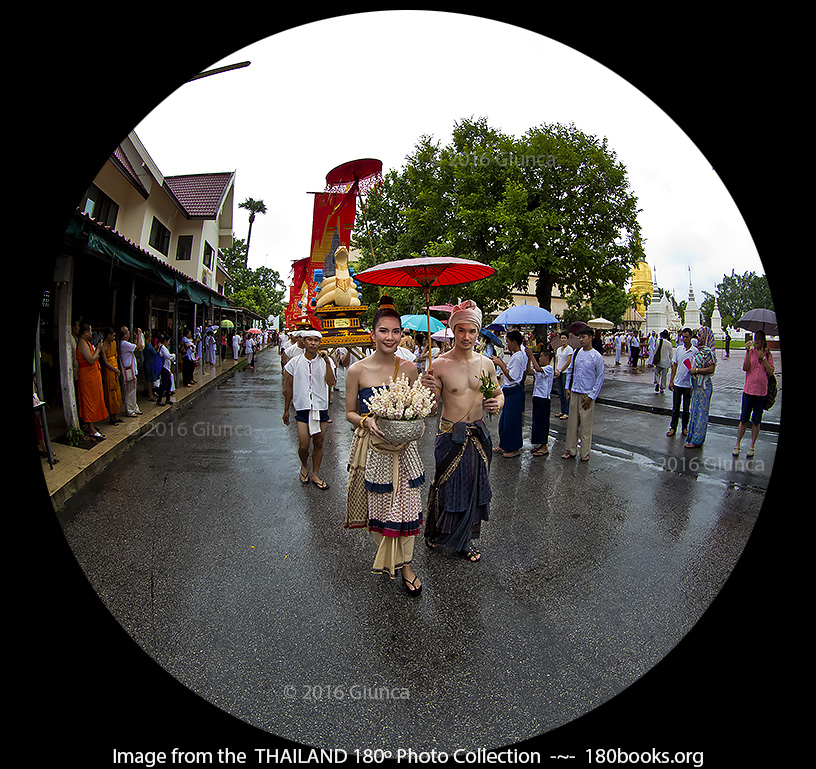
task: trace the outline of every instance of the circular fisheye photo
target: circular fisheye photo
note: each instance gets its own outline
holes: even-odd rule
[[[53,246],[38,265],[33,385],[37,478],[46,500],[39,526],[53,556],[43,630],[62,624],[73,667],[50,662],[72,732],[82,713],[104,725],[83,752],[118,763],[542,763],[562,754],[592,762],[672,762],[701,767],[716,730],[708,718],[723,690],[741,701],[737,657],[717,664],[746,626],[744,586],[767,545],[763,507],[777,469],[784,381],[777,283],[716,163],[682,127],[697,124],[649,95],[572,35],[468,14],[407,10],[348,14],[264,32],[262,24],[172,67],[172,78],[136,77],[133,62],[124,67],[120,97],[101,96],[97,116],[87,85],[71,136],[122,104],[118,132],[71,164],[67,215],[50,223]]]

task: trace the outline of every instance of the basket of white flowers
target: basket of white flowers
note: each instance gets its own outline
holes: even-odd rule
[[[422,433],[425,417],[429,416],[434,406],[434,397],[432,391],[422,385],[419,379],[415,380],[413,385],[409,385],[407,377],[402,373],[395,382],[392,377],[387,385],[374,389],[374,393],[367,401],[370,413],[376,417],[377,425],[383,434],[393,443],[403,443],[419,439]]]

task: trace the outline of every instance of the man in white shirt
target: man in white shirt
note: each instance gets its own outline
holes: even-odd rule
[[[572,361],[566,375],[567,390],[570,396],[570,404],[566,433],[566,450],[562,457],[566,459],[576,457],[580,440],[581,460],[586,462],[590,456],[594,413],[594,406],[604,381],[604,365],[603,356],[593,348],[593,330],[587,326],[581,329],[579,336],[581,346],[573,355]]]
[[[332,363],[325,350],[319,350],[322,334],[315,330],[301,332],[300,337],[304,343],[303,354],[294,357],[284,366],[284,384],[285,406],[283,417],[284,424],[289,425],[289,408],[294,404],[298,435],[298,453],[302,466],[300,476],[300,484],[307,485],[310,480],[319,488],[325,490],[329,485],[318,476],[322,461],[324,437],[329,417],[329,391],[336,381]],[[313,446],[311,479],[308,468],[310,442]]]
[[[681,334],[682,344],[678,345],[673,357],[669,382],[669,388],[673,394],[673,407],[670,428],[666,435],[671,436],[675,435],[682,408],[682,434],[686,435],[689,420],[692,379],[690,370],[696,350],[692,343],[692,333],[690,328],[683,328]]]
[[[307,330],[296,330],[292,332],[291,337],[293,341],[286,347],[282,351],[281,355],[283,368],[292,358],[303,354],[304,348],[303,333]]]
[[[144,338],[140,329],[136,328],[136,343],[131,342],[128,328],[124,325],[120,330],[120,359],[123,375],[122,379],[123,383],[124,398],[127,416],[135,417],[141,414],[137,402],[137,378],[138,370],[136,358],[134,354],[135,351],[144,349]]]
[[[522,426],[525,397],[523,384],[528,365],[528,359],[523,347],[523,337],[520,331],[512,330],[506,334],[506,344],[511,356],[507,363],[496,355],[491,359],[504,375],[502,390],[504,397],[504,406],[499,423],[499,448],[493,449],[507,458],[518,457],[523,443]]]
[[[631,334],[629,339],[630,359],[630,365],[636,367],[637,367],[640,353],[640,343],[639,332],[636,331]]]

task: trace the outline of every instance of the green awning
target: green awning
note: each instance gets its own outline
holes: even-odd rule
[[[89,229],[87,233],[87,246],[91,249],[110,256],[112,260],[120,262],[124,266],[149,273],[163,282],[172,289],[174,293],[186,295],[193,303],[221,307],[229,306],[226,300],[219,295],[211,293],[192,281],[184,279],[162,267],[161,263],[153,260],[146,256],[142,256],[112,242],[96,231]],[[80,235],[76,228],[69,227],[67,233],[75,236]]]
[[[130,253],[123,248],[112,243],[92,230],[87,233],[87,243],[88,247],[98,252],[106,254],[112,258],[118,260],[128,267],[143,270],[150,270],[150,265],[146,259],[138,257]]]

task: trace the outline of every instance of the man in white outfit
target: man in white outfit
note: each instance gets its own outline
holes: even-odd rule
[[[128,417],[135,417],[141,414],[137,402],[137,378],[138,370],[136,358],[134,354],[135,351],[144,349],[144,337],[140,329],[135,329],[136,343],[130,341],[129,329],[123,325],[120,330],[120,361],[123,373],[122,379],[126,412]]]
[[[285,402],[283,421],[288,427],[290,406],[294,405],[298,436],[298,453],[301,463],[300,481],[303,486],[311,480],[319,489],[327,489],[329,485],[318,476],[322,461],[324,437],[329,419],[329,391],[336,381],[332,362],[326,351],[318,349],[322,336],[318,330],[301,331],[300,337],[304,343],[303,354],[293,357],[284,367],[284,388]],[[311,477],[308,468],[310,442],[313,447]]]

